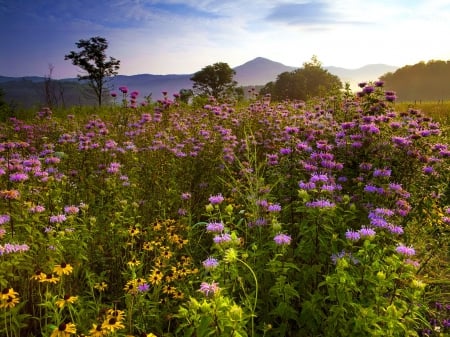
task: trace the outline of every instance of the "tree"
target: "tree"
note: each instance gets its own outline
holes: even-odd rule
[[[235,71],[229,67],[227,63],[220,62],[205,67],[196,73],[189,79],[194,82],[193,86],[195,93],[202,95],[211,96],[215,97],[217,99],[222,99],[235,96],[237,92],[237,82],[233,80],[235,73]]]
[[[285,72],[278,75],[276,81],[267,83],[260,91],[261,95],[270,94],[274,100],[293,99],[306,100],[309,98],[324,95],[331,91],[342,88],[342,83],[338,76],[333,75],[326,70],[322,68],[322,64],[318,61],[317,57],[313,56],[310,62],[304,62],[303,67],[290,72]]]
[[[98,37],[93,37],[88,40],[80,40],[76,44],[77,48],[82,50],[78,52],[72,51],[69,54],[65,55],[65,60],[71,60],[73,65],[77,66],[84,70],[87,74],[85,75],[78,75],[79,80],[88,80],[89,85],[93,90],[100,106],[102,105],[102,100],[104,93],[105,95],[107,81],[109,77],[117,75],[120,65],[120,61],[112,57],[107,58],[105,52],[108,47],[108,43],[105,38],[96,36]]]

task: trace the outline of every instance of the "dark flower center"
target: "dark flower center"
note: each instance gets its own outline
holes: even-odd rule
[[[66,324],[65,323],[61,323],[58,328],[59,331],[65,331],[66,327]]]

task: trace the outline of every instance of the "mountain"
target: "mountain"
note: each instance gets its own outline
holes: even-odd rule
[[[258,85],[264,85],[269,82],[275,80],[280,73],[294,71],[296,67],[287,66],[281,63],[275,62],[265,58],[258,57],[232,69],[236,71],[235,79],[239,84],[243,86]]]
[[[139,91],[141,99],[151,94],[151,98],[155,100],[162,98],[162,92],[166,91],[171,95],[178,92],[182,89],[192,88],[191,74],[175,74],[165,75],[139,74],[137,75],[118,75],[111,80],[113,90],[117,91],[120,86],[126,86],[132,91]],[[15,106],[29,107],[45,105],[45,78],[36,76],[18,77],[8,77],[0,76],[0,89],[4,90],[6,102],[13,102]],[[288,66],[262,57],[258,57],[234,68],[236,72],[235,79],[240,86],[261,86],[276,79],[280,73],[293,71],[299,67]],[[331,73],[341,78],[343,83],[348,82],[355,91],[359,82],[377,80],[382,74],[395,71],[397,67],[381,64],[373,64],[356,69],[349,69],[337,67],[323,67]],[[65,106],[90,104],[93,100],[80,91],[82,86],[75,77],[59,80],[51,80],[55,88],[55,93],[59,98],[59,102],[63,101]]]
[[[339,77],[343,83],[348,82],[350,83],[352,89],[356,88],[358,83],[363,82],[373,81],[377,80],[381,76],[389,72],[393,72],[399,68],[397,67],[384,64],[371,64],[355,69],[349,69],[331,66],[329,67],[325,67],[330,73]]]

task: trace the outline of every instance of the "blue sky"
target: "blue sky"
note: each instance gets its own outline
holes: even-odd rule
[[[378,0],[374,1],[346,0],[299,1],[293,0],[165,0],[161,1],[155,0],[0,0],[0,75],[9,76],[48,75],[50,63],[53,68],[52,78],[76,77],[80,70],[64,59],[64,55],[76,49],[75,43],[79,40],[97,36],[105,37],[109,43],[107,54],[121,61],[120,74],[129,75],[144,73],[157,74],[191,74],[214,62],[225,62],[234,67],[260,56],[291,66],[300,67],[314,55],[326,66],[337,66],[354,69],[367,64],[380,63],[399,66],[430,60],[450,60],[450,47],[447,36],[450,31],[450,0]]]

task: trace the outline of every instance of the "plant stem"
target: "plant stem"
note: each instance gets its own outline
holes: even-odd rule
[[[251,322],[251,331],[252,329],[251,336],[253,337],[254,335],[254,314],[256,310],[258,295],[258,281],[256,275],[253,270],[247,263],[242,260],[238,258],[237,261],[241,262],[243,265],[247,267],[253,276],[253,277],[255,281],[255,295],[254,304],[252,309]]]

